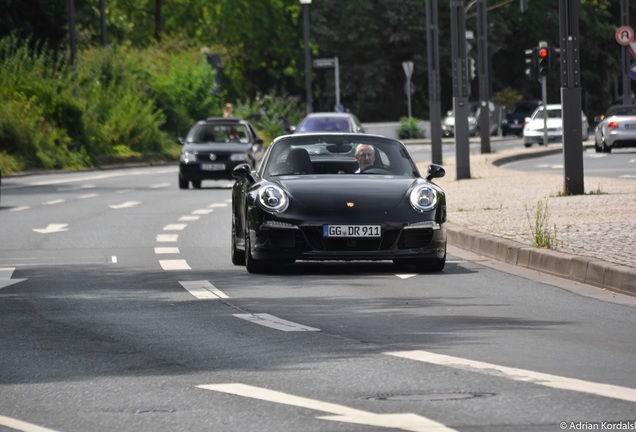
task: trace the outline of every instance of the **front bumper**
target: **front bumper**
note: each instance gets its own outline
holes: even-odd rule
[[[323,226],[315,224],[292,226],[265,223],[250,232],[252,256],[256,259],[269,260],[389,260],[431,258],[441,259],[445,256],[447,239],[446,225],[433,222],[427,222],[410,225],[400,224],[382,224],[382,237],[374,238],[326,238],[322,236]]]

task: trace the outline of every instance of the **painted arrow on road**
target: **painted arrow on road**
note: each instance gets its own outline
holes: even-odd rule
[[[340,405],[297,396],[267,389],[238,383],[230,383],[228,384],[206,385],[200,385],[196,387],[208,390],[276,403],[294,406],[328,413],[332,415],[318,417],[319,419],[379,427],[418,432],[432,431],[439,432],[457,432],[456,430],[422,416],[410,413],[396,414],[377,414]]]
[[[46,234],[59,232],[68,231],[67,226],[68,228],[68,224],[49,224],[46,228],[34,229],[32,230],[39,233],[41,233]]]
[[[27,280],[25,279],[12,279],[13,272],[15,271],[15,268],[0,268],[0,289],[7,287],[12,285]]]

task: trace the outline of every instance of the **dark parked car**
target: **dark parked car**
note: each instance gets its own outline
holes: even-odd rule
[[[512,135],[523,136],[523,128],[525,119],[531,116],[536,109],[541,105],[541,101],[535,100],[523,100],[514,103],[506,110],[505,117],[502,121],[501,128],[503,136]]]
[[[356,116],[350,113],[326,112],[308,113],[296,129],[296,133],[329,132],[337,132],[364,133],[364,129]]]
[[[179,144],[183,146],[180,158],[179,185],[180,189],[188,189],[190,181],[194,188],[200,188],[202,180],[233,179],[232,170],[239,164],[246,163],[254,168],[263,152],[263,140],[259,137],[251,124],[245,120],[229,118],[209,118],[198,122],[191,128],[185,139],[179,139]]]
[[[419,271],[441,271],[445,267],[447,238],[445,192],[430,180],[446,174],[441,166],[430,164],[426,177],[422,177],[402,142],[376,135],[319,133],[281,136],[276,139],[268,149],[258,170],[254,170],[246,163],[234,169],[235,182],[232,192],[232,217],[231,258],[234,265],[245,265],[249,272],[260,272],[299,260],[390,260],[399,265],[412,265]],[[360,172],[355,155],[358,150],[360,161],[376,160]],[[367,144],[362,158],[361,144]]]
[[[596,152],[600,152],[611,153],[613,148],[630,147],[636,147],[636,105],[616,105],[610,107],[604,117],[597,119],[600,121],[595,128],[595,146]]]

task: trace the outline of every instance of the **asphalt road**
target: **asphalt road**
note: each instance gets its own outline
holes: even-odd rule
[[[230,182],[204,182],[202,190],[178,190],[176,166],[4,178],[0,219],[0,431],[58,432],[273,431],[557,431],[618,422],[626,427],[636,427],[635,299],[503,265],[451,247],[447,268],[440,274],[404,274],[388,263],[297,263],[279,274],[253,276],[230,262]]]

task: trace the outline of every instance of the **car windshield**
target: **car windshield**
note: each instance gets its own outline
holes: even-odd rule
[[[535,110],[537,105],[535,104],[516,103],[511,106],[508,110],[508,114],[516,114],[530,116],[534,110]]]
[[[325,116],[323,117],[308,117],[303,121],[298,130],[300,132],[350,132],[349,122],[345,117],[335,116]]]
[[[612,116],[631,116],[636,115],[636,106],[619,106],[617,107],[613,107],[609,109],[608,108],[607,117]]]
[[[562,117],[561,113],[561,109],[548,109],[547,112],[547,118],[560,118]],[[541,109],[539,110],[538,110],[534,118],[535,119],[541,119],[545,118],[546,109]]]
[[[260,167],[261,175],[267,178],[279,176],[316,175],[360,175],[360,166],[355,158],[356,150],[360,153],[367,153],[366,158],[372,160],[369,166],[364,168],[362,173],[398,176],[419,177],[419,173],[402,142],[386,138],[364,135],[358,137],[338,135],[323,135],[313,134],[308,136],[298,135],[289,136],[276,141],[268,150],[264,163]]]
[[[248,143],[249,141],[247,130],[245,126],[241,125],[229,125],[225,124],[221,125],[211,124],[202,124],[193,128],[188,135],[187,142],[195,144],[224,143]]]

